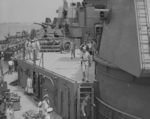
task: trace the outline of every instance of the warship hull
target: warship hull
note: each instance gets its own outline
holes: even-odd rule
[[[99,118],[106,119],[114,118],[115,119],[148,119],[150,116],[148,111],[150,107],[150,105],[147,103],[150,98],[149,93],[149,86],[150,82],[148,77],[142,77],[138,78],[128,73],[109,63],[108,62],[101,59],[95,58],[96,64],[96,77],[97,82],[95,85],[95,96],[96,100],[95,100],[98,107],[97,117]]]
[[[89,73],[90,81],[91,82],[82,82],[82,73],[80,67],[79,56],[77,55],[75,59],[70,59],[70,54],[62,54],[55,52],[57,53],[44,53],[44,60],[42,61],[39,60],[34,63],[30,60],[19,60],[18,74],[19,84],[24,90],[27,86],[27,82],[28,74],[30,74],[33,81],[34,97],[35,101],[42,101],[45,94],[49,94],[50,106],[53,107],[55,112],[64,119],[69,119],[67,118],[74,119],[80,119],[84,118],[81,112],[81,103],[84,99],[86,94],[90,94],[91,98],[90,100],[94,102],[94,92],[93,88],[94,70],[94,61]],[[89,109],[91,112],[90,118],[94,118],[94,108],[92,107]],[[76,54],[79,54],[79,49],[78,51],[77,49]],[[41,67],[43,61],[43,66],[42,65]]]

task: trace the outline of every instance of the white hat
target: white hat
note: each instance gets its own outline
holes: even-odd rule
[[[83,49],[86,50],[86,46],[84,46]]]
[[[47,93],[44,97],[44,98],[49,97]]]
[[[39,102],[38,104],[39,108],[42,104],[42,102]]]
[[[53,108],[49,108],[48,107],[47,112],[49,112],[53,111]]]

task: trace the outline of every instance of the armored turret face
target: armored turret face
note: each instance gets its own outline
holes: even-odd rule
[[[45,23],[49,23],[52,22],[50,18],[46,18],[45,21]]]

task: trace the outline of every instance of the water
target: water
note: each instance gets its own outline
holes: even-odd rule
[[[13,23],[15,24],[0,24],[0,40],[4,40],[6,38],[3,36],[7,36],[8,33],[10,33],[10,35],[16,35],[16,32],[22,32],[20,31],[25,30],[29,32],[30,34],[31,29],[34,29],[32,28],[36,29],[40,29],[42,27],[40,25],[30,24],[20,23],[22,24]]]

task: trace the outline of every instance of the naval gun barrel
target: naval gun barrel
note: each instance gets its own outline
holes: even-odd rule
[[[34,24],[41,25],[42,25],[44,24],[34,22]]]
[[[44,27],[46,27],[44,26],[49,24],[45,23],[38,23],[34,22],[34,24],[40,25]]]
[[[54,26],[52,25],[54,24],[45,23],[41,23],[44,25]]]
[[[40,25],[44,27],[49,26],[55,26],[53,24],[45,23],[38,23],[34,22],[34,24]]]

